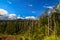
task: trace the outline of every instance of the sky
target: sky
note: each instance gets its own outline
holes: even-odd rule
[[[51,8],[52,6],[56,5],[56,3],[58,3],[59,2],[59,0],[0,0],[0,9],[2,9],[4,12],[7,12],[7,14],[9,14],[10,17],[11,15],[19,16],[17,18],[34,18],[35,19],[35,17],[37,17],[40,15],[45,11],[46,8]],[[0,13],[2,13],[3,14],[3,12],[0,10],[1,12]],[[46,7],[46,6],[48,6]],[[4,14],[5,15],[5,14]]]

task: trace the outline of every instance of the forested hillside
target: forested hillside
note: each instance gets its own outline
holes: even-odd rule
[[[25,39],[26,40],[60,40],[60,10],[57,9],[60,7],[60,5],[55,5],[57,6],[53,7],[54,8],[50,10],[50,14],[49,11],[48,13],[49,9],[46,9],[44,13],[41,14],[43,15],[40,15],[36,20],[28,19],[30,20],[26,19],[14,20],[0,20],[0,33],[1,37],[3,35],[12,35],[16,36],[18,39],[16,40],[24,40],[19,38],[20,37],[24,37]],[[56,7],[59,6],[58,8]],[[18,35],[19,36],[17,36],[17,35]]]

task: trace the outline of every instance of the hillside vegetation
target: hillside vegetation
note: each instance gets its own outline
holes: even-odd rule
[[[0,20],[0,36],[4,35],[8,36],[6,35],[12,35],[16,37],[16,40],[60,40],[60,14],[59,10],[56,9],[57,5],[53,8],[55,11],[54,13],[54,11],[50,11],[50,14],[48,14],[49,9],[46,9],[44,13],[41,13],[43,14],[39,16],[37,20],[32,20],[28,19],[30,20],[25,19],[19,20]]]

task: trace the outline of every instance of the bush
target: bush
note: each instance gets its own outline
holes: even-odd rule
[[[59,37],[55,35],[50,35],[52,36],[46,36],[45,35],[44,40],[60,40],[60,37]]]

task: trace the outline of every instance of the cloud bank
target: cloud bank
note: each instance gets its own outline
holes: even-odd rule
[[[29,16],[25,17],[25,19],[35,19],[35,17],[33,16]]]
[[[0,9],[0,20],[11,20],[22,19],[35,19],[35,17],[33,16],[28,16],[24,18],[16,15],[15,13],[10,13],[9,15],[8,11],[7,11],[4,9]]]

